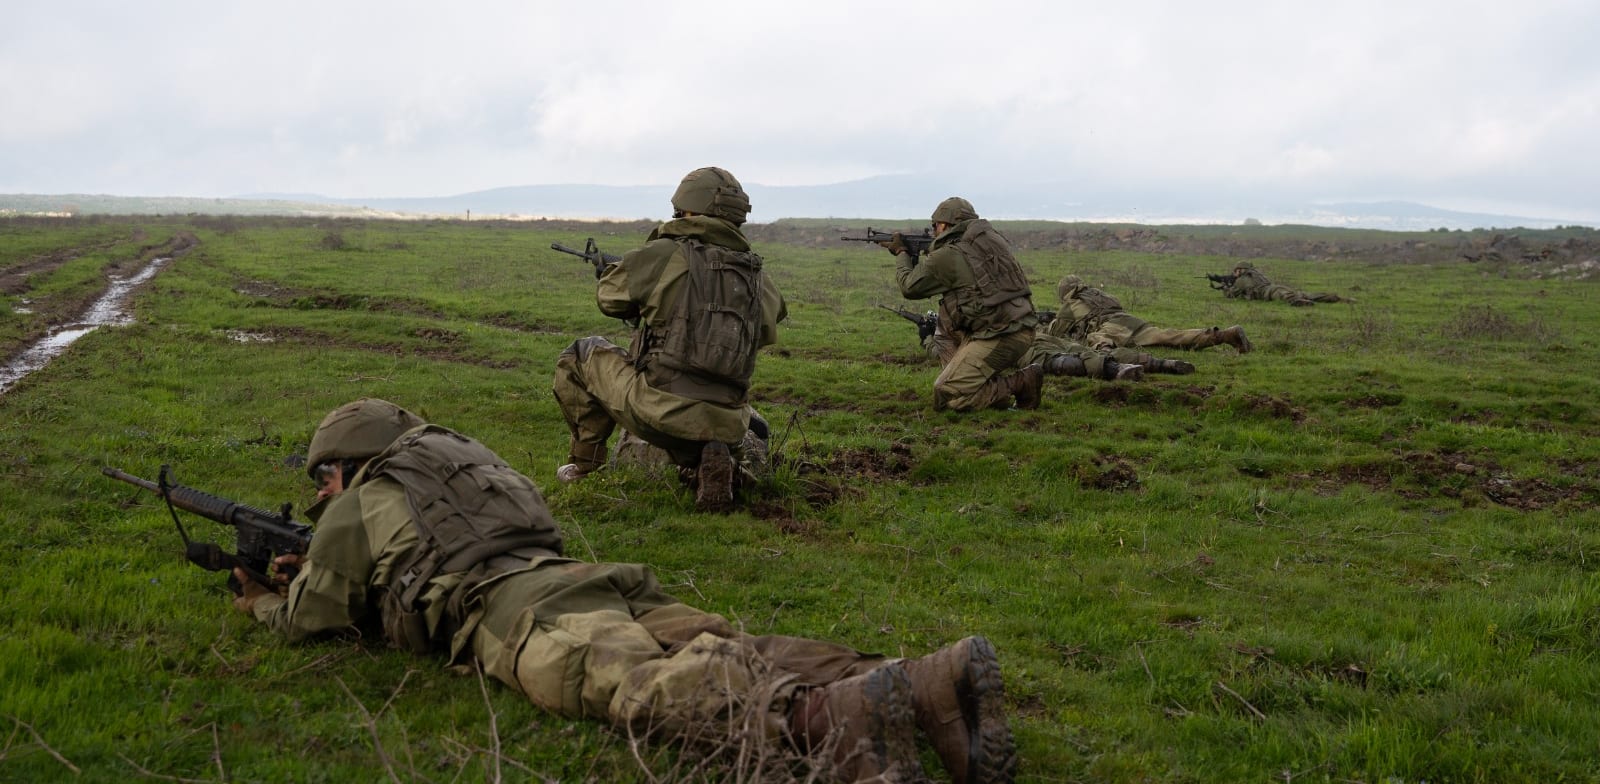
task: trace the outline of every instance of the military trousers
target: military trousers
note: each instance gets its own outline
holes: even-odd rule
[[[589,471],[605,463],[607,441],[618,424],[641,439],[666,451],[676,465],[697,467],[700,453],[706,442],[721,441],[736,447],[742,442],[750,418],[748,406],[724,406],[677,395],[652,388],[627,351],[600,337],[586,337],[574,342],[559,355],[552,389],[571,432],[570,461]]]
[[[1123,364],[1141,364],[1149,356],[1133,349],[1105,348],[1094,348],[1079,342],[1042,333],[1035,336],[1028,349],[1018,363],[1018,368],[1031,364],[1046,364],[1054,357],[1063,355],[1076,358],[1083,363],[1086,378],[1108,379],[1107,362]]]
[[[997,405],[1011,398],[1002,375],[1017,367],[1034,339],[1035,329],[1025,328],[1008,334],[986,339],[969,338],[959,340],[953,352],[940,351],[941,359],[947,352],[949,357],[935,381],[933,402],[935,410],[972,411]]]
[[[1216,329],[1182,329],[1160,328],[1138,319],[1123,319],[1111,318],[1101,323],[1097,329],[1084,338],[1090,345],[1098,347],[1167,347],[1189,350],[1200,349],[1216,345],[1221,342]]]
[[[705,733],[708,740],[723,739],[740,727],[771,740],[787,732],[790,708],[800,691],[873,670],[887,660],[840,645],[796,637],[747,635],[735,629],[723,616],[689,607],[665,592],[647,566],[637,564],[587,563],[556,559],[496,581],[479,596],[481,614],[471,637],[471,650],[486,672],[545,709],[568,718],[593,718],[657,737],[692,737]]]

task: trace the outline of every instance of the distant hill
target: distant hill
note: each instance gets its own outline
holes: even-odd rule
[[[924,175],[896,175],[818,186],[770,186],[747,184],[753,205],[752,222],[766,223],[785,218],[877,219],[921,222],[941,198],[958,193],[972,201],[985,216],[996,219],[1167,225],[1184,224],[1237,225],[1246,222],[1410,231],[1487,228],[1552,228],[1572,222],[1531,217],[1459,212],[1406,202],[1338,203],[1285,203],[1238,197],[1181,198],[1167,194],[1080,194],[1062,183],[1022,183],[999,186],[959,186]],[[336,198],[305,194],[256,194],[224,199],[168,197],[148,198],[95,195],[0,195],[0,213],[318,215],[349,217],[482,217],[653,220],[666,217],[673,186],[532,185],[500,188],[449,196],[394,198]]]

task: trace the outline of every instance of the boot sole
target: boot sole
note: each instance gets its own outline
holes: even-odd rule
[[[887,666],[871,672],[862,688],[866,704],[874,708],[867,713],[869,721],[869,737],[873,738],[872,753],[875,757],[870,766],[883,772],[870,780],[887,784],[925,784],[929,781],[918,760],[915,730],[916,726],[911,679],[902,666]]]
[[[985,637],[974,637],[969,647],[969,658],[965,668],[963,688],[961,692],[963,714],[967,717],[969,758],[965,781],[970,784],[1010,783],[1015,778],[1017,764],[1017,752],[1005,713],[1003,684],[997,655],[992,645]]]

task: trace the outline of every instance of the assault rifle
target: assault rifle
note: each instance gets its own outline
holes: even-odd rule
[[[154,492],[165,500],[185,547],[185,559],[209,571],[230,571],[240,567],[253,581],[270,588],[275,587],[266,573],[273,558],[285,554],[305,554],[311,540],[311,526],[293,521],[290,514],[290,504],[285,503],[277,514],[214,496],[169,481],[170,468],[164,464],[155,483],[110,467],[102,467],[101,472],[107,476]],[[237,535],[237,553],[228,553],[215,543],[193,541],[179,520],[174,507],[235,528]],[[231,573],[227,584],[237,596],[243,588]],[[296,570],[284,566],[280,571],[291,579]]]
[[[927,252],[935,238],[932,234],[930,229],[924,228],[920,234],[914,234],[908,231],[894,232],[877,231],[869,226],[866,237],[854,237],[844,236],[839,239],[843,241],[850,241],[878,243],[891,241],[896,233],[900,234],[907,251],[914,261]]]
[[[1057,312],[1053,310],[1036,310],[1035,314],[1041,326],[1050,324],[1057,317]]]
[[[877,307],[890,311],[915,324],[918,330],[919,339],[924,340],[936,332],[938,317],[936,312],[930,311],[923,314],[919,314],[901,307],[894,307],[878,304]]]
[[[613,254],[604,253],[600,251],[593,237],[591,237],[586,240],[585,248],[581,251],[564,245],[558,242],[552,242],[550,247],[554,250],[583,258],[594,267],[596,279],[600,279],[608,267],[621,261],[621,257]]]
[[[1204,277],[1210,281],[1209,286],[1214,290],[1226,290],[1232,287],[1236,280],[1237,276],[1231,275],[1226,275],[1206,274]]]

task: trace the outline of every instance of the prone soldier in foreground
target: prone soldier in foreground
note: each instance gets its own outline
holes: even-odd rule
[[[1011,782],[1017,755],[1004,711],[1002,678],[994,649],[983,637],[969,637],[920,659],[889,659],[830,643],[796,637],[747,635],[720,616],[687,606],[664,592],[649,568],[638,564],[581,562],[563,555],[563,538],[536,486],[475,439],[425,421],[388,401],[362,398],[325,416],[311,439],[308,462],[312,478],[324,477],[312,513],[318,530],[305,555],[280,555],[275,564],[299,569],[283,596],[238,572],[244,591],[233,604],[291,641],[377,624],[388,643],[420,654],[442,654],[451,665],[478,668],[560,717],[597,719],[665,741],[747,737],[757,745],[785,743],[818,757],[822,769],[844,782],[923,782],[916,741],[924,734],[956,783]]]

